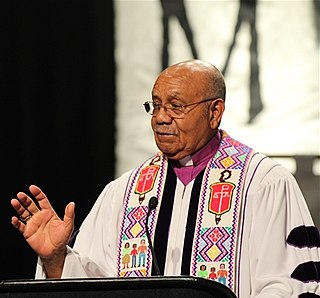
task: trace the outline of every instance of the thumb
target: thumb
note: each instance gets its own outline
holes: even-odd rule
[[[73,202],[71,202],[66,206],[65,211],[65,212],[63,220],[65,223],[68,230],[72,231],[74,226],[75,210],[75,203]]]

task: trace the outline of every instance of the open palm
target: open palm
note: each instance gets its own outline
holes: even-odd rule
[[[50,258],[60,253],[64,253],[74,227],[74,203],[70,203],[66,206],[63,220],[58,217],[46,196],[38,186],[31,185],[29,189],[32,194],[39,204],[40,209],[31,198],[26,194],[20,191],[17,195],[17,199],[12,199],[11,203],[14,209],[16,210],[20,217],[12,216],[12,224],[21,232],[28,243],[31,247],[41,258],[45,259]],[[26,217],[27,221],[24,220]]]

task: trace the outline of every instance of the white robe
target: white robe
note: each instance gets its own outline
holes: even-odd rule
[[[298,248],[287,244],[286,239],[293,228],[300,226],[314,226],[313,222],[302,194],[292,174],[283,167],[267,157],[257,166],[263,154],[256,154],[250,163],[245,181],[243,193],[247,195],[240,261],[239,276],[240,283],[236,294],[238,298],[249,298],[296,297],[303,292],[310,292],[320,295],[320,285],[316,282],[303,283],[290,277],[290,275],[299,264],[310,261],[320,261],[320,247]],[[68,250],[61,278],[116,277],[117,271],[117,257],[118,239],[125,189],[131,170],[107,185],[98,198],[90,212],[82,224],[74,246]],[[170,276],[179,275],[184,239],[184,231],[186,224],[187,211],[193,182],[185,186],[178,180],[169,236],[165,269],[165,275]],[[46,278],[40,258],[37,265],[36,278]]]

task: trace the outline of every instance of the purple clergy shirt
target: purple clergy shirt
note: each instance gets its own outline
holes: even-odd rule
[[[216,135],[202,148],[198,151],[193,154],[186,157],[178,161],[173,163],[174,172],[182,183],[186,185],[196,177],[206,166],[208,162],[215,154],[218,148],[221,139],[219,130]]]

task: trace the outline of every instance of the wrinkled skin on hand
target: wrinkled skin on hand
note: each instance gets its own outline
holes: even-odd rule
[[[72,202],[66,206],[63,220],[59,218],[43,191],[38,187],[32,184],[29,188],[32,195],[39,205],[39,208],[34,200],[24,192],[18,192],[17,197],[11,200],[11,204],[20,217],[13,216],[11,221],[13,226],[19,230],[30,246],[42,260],[47,271],[47,275],[59,277],[59,274],[50,274],[51,270],[50,265],[55,266],[54,270],[62,271],[66,250],[66,246],[70,238],[74,228],[75,204]]]

